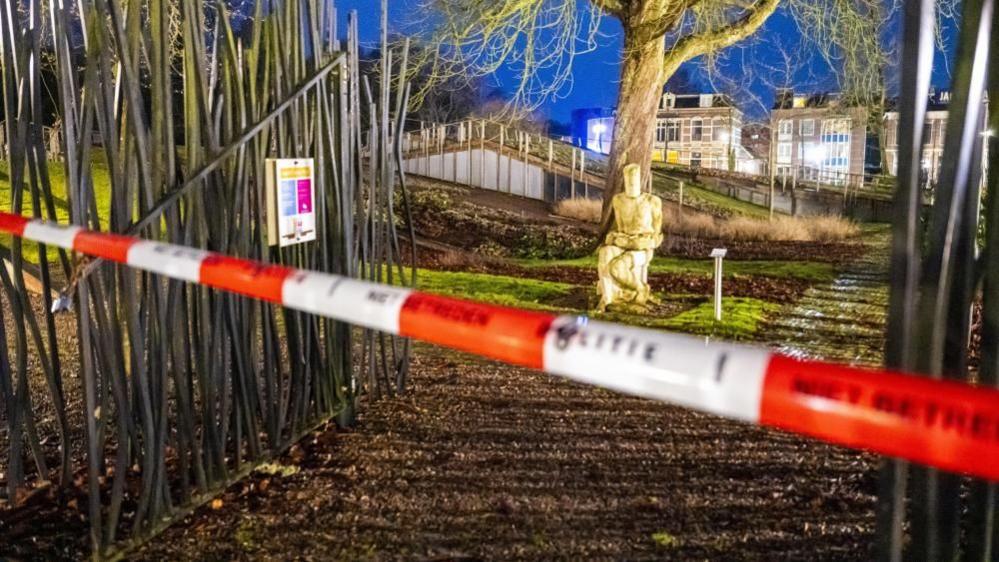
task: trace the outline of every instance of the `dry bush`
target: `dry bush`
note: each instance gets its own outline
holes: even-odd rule
[[[680,213],[675,206],[666,204],[663,209],[664,228],[667,233],[700,238],[721,238],[718,221],[710,215],[691,210],[686,210]]]
[[[804,221],[787,217],[776,217],[770,221],[754,219],[743,217],[734,217],[725,222],[723,229],[723,238],[756,241],[809,241],[810,237]]]
[[[858,236],[860,232],[858,225],[852,221],[838,217],[832,216],[821,216],[817,217],[812,217],[809,223],[809,231],[813,241],[822,242],[831,242],[838,241]]]
[[[663,204],[663,215],[664,229],[667,234],[708,239],[767,241],[836,242],[858,236],[859,227],[850,220],[834,216],[815,216],[799,217],[777,216],[772,221],[739,216],[723,219],[691,209],[684,209],[681,213],[674,204]],[[562,200],[555,205],[554,211],[557,215],[582,221],[596,223],[600,222],[602,202],[596,199],[575,198]]]
[[[599,223],[601,218],[602,205],[602,201],[598,199],[580,198],[573,198],[559,201],[554,208],[554,214],[561,216],[591,223]]]
[[[742,217],[734,217],[726,221],[723,227],[723,238],[760,241],[787,241],[834,242],[846,240],[859,234],[859,228],[850,220],[833,216],[813,216],[811,217],[776,217],[770,221],[753,219]]]
[[[784,216],[775,217],[772,221],[739,216],[721,219],[691,210],[684,210],[681,214],[675,206],[666,204],[664,208],[664,229],[669,234],[709,239],[766,241],[838,242],[857,236],[859,232],[858,226],[850,220],[833,216],[790,217]]]

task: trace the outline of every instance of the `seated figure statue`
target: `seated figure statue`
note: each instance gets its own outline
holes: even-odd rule
[[[598,292],[600,299],[598,310],[604,312],[609,306],[627,310],[642,311],[649,302],[655,302],[648,284],[648,269],[655,250],[662,242],[662,202],[660,198],[649,193],[642,193],[640,169],[637,164],[629,164],[624,169],[624,192],[613,196],[614,223],[598,253]]]

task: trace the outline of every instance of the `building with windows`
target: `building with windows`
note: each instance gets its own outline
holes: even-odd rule
[[[728,96],[721,94],[674,94],[667,92],[661,97],[654,140],[653,158],[657,160],[694,167],[700,167],[740,172],[750,174],[762,174],[764,162],[749,152],[742,144],[743,114]]]
[[[742,144],[742,131],[743,115],[728,96],[717,94],[700,94],[678,95],[666,92],[662,96],[656,119],[653,159],[660,161],[690,166],[736,171],[751,174],[764,174],[766,160],[753,155]],[[613,111],[594,108],[573,111],[574,144],[596,152],[609,153],[613,137],[614,121]]]
[[[929,98],[922,136],[923,149],[922,160],[923,180],[931,186],[935,183],[939,174],[943,154],[950,96],[950,91],[932,92]],[[885,114],[884,131],[885,171],[893,176],[897,174],[898,160],[898,138],[899,112],[892,106]],[[982,113],[982,134],[986,134],[986,117],[988,109],[986,100],[986,106]],[[983,161],[985,156],[983,149]]]
[[[770,156],[771,138],[769,123],[753,122],[743,123],[742,132],[742,146],[754,157],[762,163],[769,163]],[[766,170],[765,165],[762,169]]]
[[[799,180],[838,184],[856,184],[863,181],[867,157],[867,108],[844,104],[837,94],[828,93],[807,95],[796,94],[791,90],[779,90],[771,116],[772,142],[775,148],[775,171],[778,178],[788,180],[795,177]]]

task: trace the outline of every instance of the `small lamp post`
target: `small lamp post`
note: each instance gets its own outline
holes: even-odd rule
[[[606,125],[602,122],[598,122],[592,126],[593,133],[597,135],[598,152],[604,153],[602,140],[603,134],[607,129]]]
[[[719,322],[722,317],[722,275],[723,267],[722,265],[723,259],[727,253],[727,249],[723,248],[714,248],[709,257],[714,258],[714,319]]]

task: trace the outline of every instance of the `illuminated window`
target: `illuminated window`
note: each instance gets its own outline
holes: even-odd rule
[[[720,142],[727,142],[729,138],[727,129],[724,125],[724,119],[714,119],[712,125],[712,140]]]

